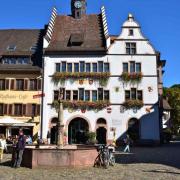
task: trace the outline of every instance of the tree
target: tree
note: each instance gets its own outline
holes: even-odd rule
[[[180,84],[176,84],[178,85],[173,85],[172,87],[168,88],[164,88],[164,96],[168,98],[168,101],[172,109],[171,114],[171,118],[172,126],[171,131],[172,129],[173,134],[178,134],[178,133],[180,126]]]

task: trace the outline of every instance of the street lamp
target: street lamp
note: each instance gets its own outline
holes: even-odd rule
[[[62,103],[64,93],[63,92],[63,88],[60,88],[59,91],[59,95],[58,100],[59,104],[58,117],[58,124],[57,122],[58,131],[57,146],[58,149],[62,149],[63,147],[63,131],[64,127],[63,120],[63,101]]]

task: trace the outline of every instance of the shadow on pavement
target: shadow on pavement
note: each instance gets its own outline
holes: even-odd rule
[[[180,150],[180,142],[172,142],[169,144],[163,145],[159,147],[135,147],[131,148],[131,153],[122,153],[121,150],[123,149],[119,149],[117,152],[116,157],[116,163],[123,164],[130,164],[145,163],[160,164],[169,166],[173,167],[178,168],[180,169],[180,154],[179,156]]]
[[[143,172],[147,172],[160,173],[165,173],[169,174],[180,175],[180,173],[176,172],[174,172],[166,170],[151,170],[147,171],[143,171]]]

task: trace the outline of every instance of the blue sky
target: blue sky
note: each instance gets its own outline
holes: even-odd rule
[[[129,12],[133,13],[138,22],[141,24],[142,30],[146,37],[149,38],[154,47],[162,53],[162,59],[166,59],[167,63],[165,68],[164,81],[164,86],[170,86],[176,83],[180,83],[180,15],[180,0],[87,0],[88,4],[88,13],[99,13],[101,5],[105,5],[107,14],[110,34],[119,34],[121,30],[121,25],[126,19]],[[17,28],[43,28],[44,24],[48,23],[52,7],[56,6],[60,14],[70,14],[70,0],[1,0],[0,23],[0,29]]]

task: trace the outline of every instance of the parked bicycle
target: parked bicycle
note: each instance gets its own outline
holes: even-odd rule
[[[108,168],[109,165],[114,166],[115,162],[115,158],[114,154],[115,150],[114,146],[110,145],[106,146],[107,145],[99,145],[97,148],[98,154],[97,158],[95,160],[94,167],[96,166],[105,167],[103,168]]]

